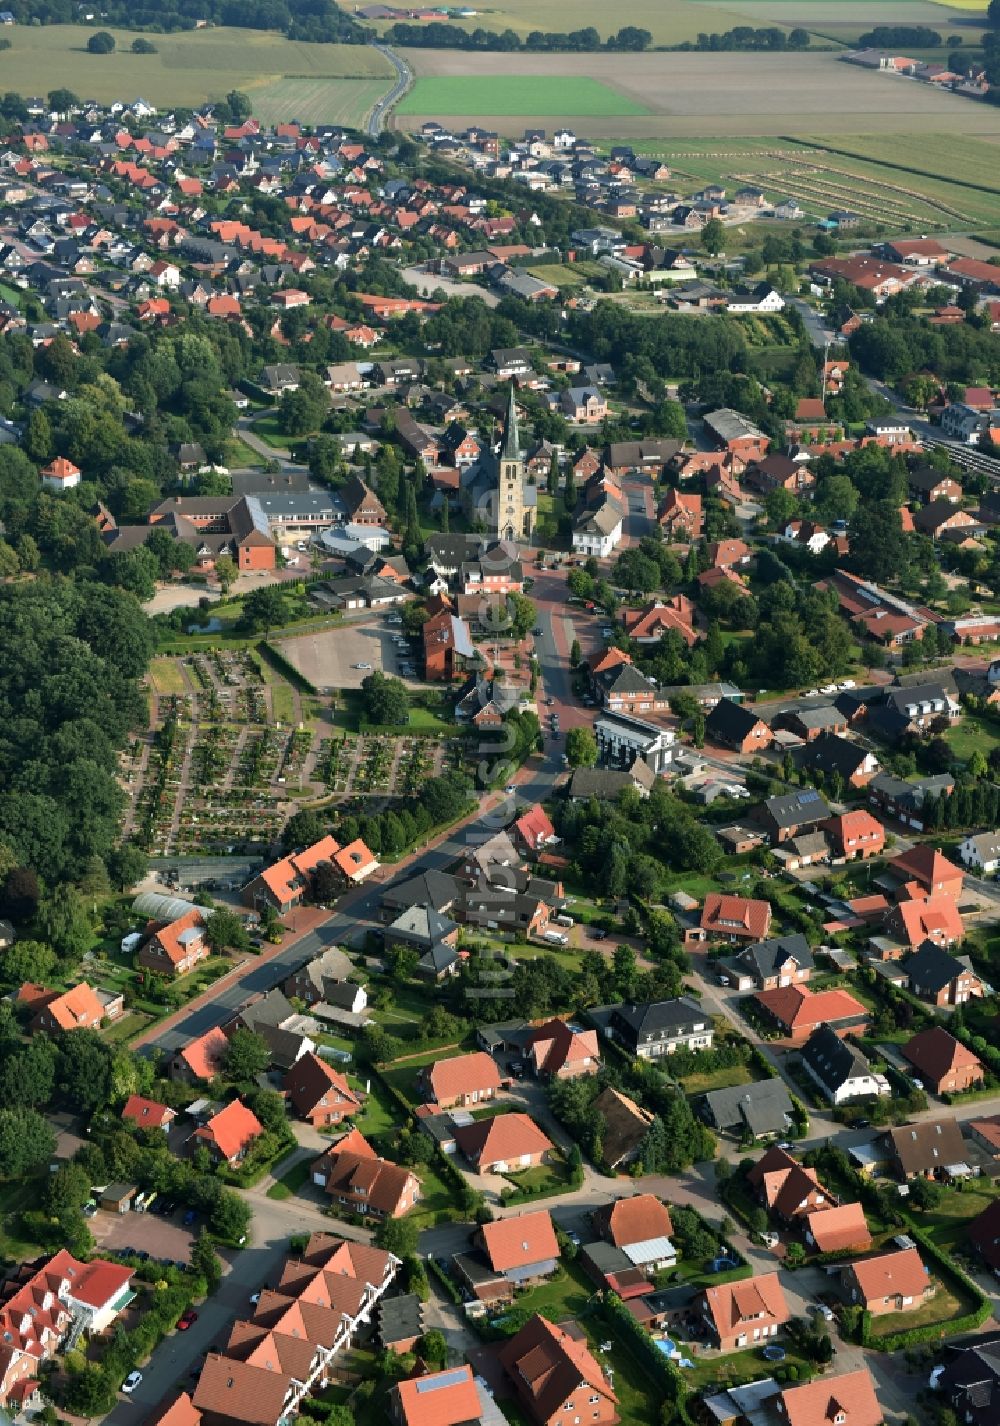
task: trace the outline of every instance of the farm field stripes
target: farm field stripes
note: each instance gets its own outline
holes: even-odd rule
[[[482,113],[500,116],[519,116],[527,112],[552,117],[573,116],[635,116],[649,113],[647,106],[588,76],[550,76],[541,86],[535,75],[502,75],[482,76],[439,76],[419,79],[398,107],[397,113],[446,116],[466,114],[478,107]]]
[[[392,80],[341,78],[306,79],[286,77],[253,92],[253,108],[255,116],[267,123],[297,121],[309,125],[328,123],[360,127],[378,99],[388,92]]]
[[[134,33],[114,30],[118,49],[108,56],[89,55],[85,48],[91,27],[53,25],[36,27],[16,26],[6,32],[13,48],[0,54],[0,89],[32,94],[64,86],[101,102],[142,97],[159,107],[192,106],[223,95],[234,87],[254,94],[290,76],[303,79],[331,77],[392,82],[391,64],[372,46],[310,44],[290,41],[278,33],[227,28],[151,35],[157,51],[154,55],[132,55],[130,49]]]

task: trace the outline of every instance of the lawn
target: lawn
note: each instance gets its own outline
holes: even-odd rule
[[[354,1124],[366,1138],[396,1131],[399,1126],[401,1113],[377,1078],[372,1077],[362,1112],[353,1118]],[[352,1077],[348,1079],[353,1088],[365,1088]]]
[[[536,75],[448,75],[420,78],[398,106],[397,112],[404,114],[464,115],[474,113],[501,116],[531,115],[558,118],[565,115],[584,116],[637,116],[649,112],[645,106],[601,82],[586,76],[552,75],[540,82]]]
[[[960,722],[946,731],[944,737],[956,758],[966,760],[976,751],[981,751],[987,759],[992,748],[1000,742],[1000,724],[992,717],[965,711]]]
[[[733,1065],[705,1073],[695,1072],[680,1078],[679,1082],[687,1095],[692,1096],[751,1082],[752,1076],[747,1066],[742,1064]]]
[[[871,1334],[874,1339],[939,1323],[944,1327],[949,1321],[969,1308],[971,1304],[964,1304],[937,1279],[937,1290],[934,1296],[913,1311],[889,1313],[872,1318]]]
[[[985,1209],[996,1196],[996,1190],[991,1191],[990,1185],[977,1180],[974,1185],[964,1189],[947,1189],[941,1201],[934,1209],[920,1211],[919,1224],[931,1237],[937,1246],[946,1250],[963,1246],[966,1242],[966,1228],[968,1223]]]
[[[122,1043],[134,1037],[150,1025],[155,1017],[153,1015],[135,1011],[124,1013],[118,1020],[112,1022],[103,1033],[103,1038],[111,1044]]]
[[[593,1295],[594,1288],[580,1267],[574,1262],[563,1262],[552,1278],[529,1289],[527,1293],[517,1297],[516,1303],[518,1307],[533,1313],[538,1313],[557,1323],[570,1318],[577,1318]]]
[[[277,1180],[267,1191],[266,1197],[273,1200],[284,1200],[299,1192],[305,1184],[309,1182],[311,1173],[311,1160],[306,1159],[296,1164],[286,1173],[280,1176]]]
[[[422,1229],[443,1221],[451,1221],[457,1211],[456,1195],[454,1190],[438,1172],[432,1163],[417,1166],[413,1169],[421,1181],[421,1194],[417,1207],[408,1214],[408,1218]]]
[[[162,658],[154,658],[150,664],[149,675],[154,688],[158,694],[171,695],[182,695],[189,690],[181,668],[176,659]]]
[[[12,48],[0,55],[0,86],[26,94],[43,93],[65,86],[103,103],[140,94],[150,103],[164,107],[195,106],[211,98],[221,98],[233,88],[250,93],[252,99],[263,90],[268,117],[279,117],[274,106],[284,102],[306,102],[303,81],[347,79],[384,81],[382,89],[388,88],[392,72],[388,61],[372,46],[296,43],[273,31],[219,27],[150,36],[158,51],[152,55],[132,55],[133,33],[111,30],[117,41],[117,52],[104,56],[89,55],[85,47],[93,27],[66,25],[18,26],[8,32]],[[322,116],[335,123],[340,104],[336,84],[330,84],[329,113]],[[273,88],[291,75],[301,87],[286,96]]]
[[[230,470],[259,469],[263,468],[264,458],[239,437],[233,436],[226,444],[226,465]]]
[[[708,1389],[740,1384],[759,1379],[768,1374],[771,1369],[763,1357],[761,1347],[741,1351],[698,1358],[694,1367],[683,1369],[684,1383],[694,1392],[702,1392]],[[793,1365],[808,1370],[804,1358],[789,1347],[787,1341],[780,1341],[786,1350],[785,1366]]]
[[[539,1198],[552,1196],[569,1190],[569,1168],[567,1162],[561,1155],[551,1155],[551,1161],[537,1166],[504,1175],[519,1193],[528,1193]]]

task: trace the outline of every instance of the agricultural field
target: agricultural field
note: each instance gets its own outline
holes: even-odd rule
[[[477,108],[492,115],[518,116],[530,110],[545,117],[560,117],[566,114],[585,116],[641,115],[649,112],[647,107],[608,85],[586,76],[559,75],[548,77],[541,95],[537,78],[531,75],[483,74],[475,76],[455,75],[420,78],[398,106],[397,114],[435,114],[446,116],[467,114]]]
[[[839,4],[834,0],[733,0],[731,8],[740,14],[742,24],[766,25],[776,24],[786,27],[802,27],[810,31],[815,46],[830,42],[851,47],[857,44],[859,36],[877,25],[925,25],[938,31],[946,42],[949,35],[958,34],[967,47],[977,43],[983,27],[981,15],[986,4],[972,4],[958,8],[928,0],[884,0],[880,3],[868,4],[861,0],[845,0]]]
[[[291,42],[278,33],[224,27],[151,36],[158,52],[152,55],[132,55],[130,49],[134,34],[116,29],[117,52],[106,56],[91,55],[85,50],[91,27],[54,25],[37,27],[17,26],[9,30],[11,49],[0,54],[0,89],[32,94],[63,86],[100,102],[140,96],[161,107],[197,105],[237,87],[254,97],[263,92],[267,118],[289,117],[276,107],[286,102],[293,111],[312,103],[311,119],[339,120],[338,110],[353,105],[353,114],[363,116],[371,106],[377,80],[383,93],[391,86],[392,70],[388,61],[372,47]],[[325,96],[312,87],[325,79],[366,81],[366,91],[331,84]],[[292,84],[286,95],[280,86]]]
[[[586,77],[620,93],[647,111],[643,114],[587,114],[566,106],[560,116],[593,138],[652,140],[799,136],[820,130],[829,144],[841,135],[880,134],[891,145],[895,132],[914,137],[925,133],[1000,136],[1000,109],[845,63],[833,52],[795,55],[754,53],[504,54],[505,85],[517,75],[533,82],[522,91],[524,109],[513,115],[505,96],[506,112],[492,112],[480,84],[495,79],[496,54],[450,50],[409,50],[404,53],[418,80],[399,118],[402,127],[418,128],[423,119],[438,117],[432,109],[417,110],[416,104],[428,104],[436,92],[424,80],[460,77],[476,81],[475,100],[464,113],[446,112],[456,124],[482,122],[514,135],[533,122],[551,117],[548,95],[554,80]]]
[[[264,122],[296,121],[309,126],[323,123],[342,124],[349,127],[361,128],[374,105],[387,92],[388,84],[383,79],[331,78],[310,79],[289,77],[252,92],[254,114]]]

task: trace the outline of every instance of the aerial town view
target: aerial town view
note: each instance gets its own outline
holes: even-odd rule
[[[14,1426],[1000,1426],[1000,0],[622,0],[497,0],[426,7],[327,0],[0,0],[0,265],[0,1424]]]

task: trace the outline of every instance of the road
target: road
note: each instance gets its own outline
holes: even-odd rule
[[[387,45],[375,42],[373,47],[389,61],[395,72],[395,79],[392,89],[374,105],[367,118],[365,125],[365,131],[368,136],[374,138],[380,134],[386,126],[386,120],[392,109],[408,90],[413,82],[413,74],[408,65],[398,54]]]

